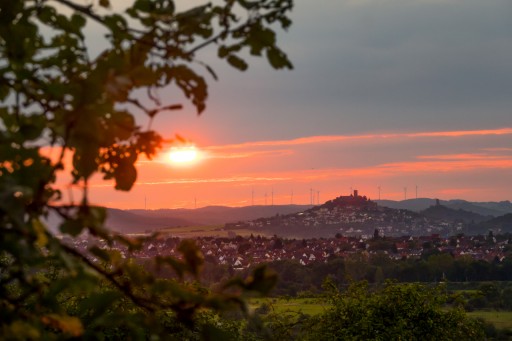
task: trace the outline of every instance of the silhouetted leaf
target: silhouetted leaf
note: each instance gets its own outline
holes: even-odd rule
[[[115,188],[119,190],[128,191],[131,189],[137,177],[137,172],[135,167],[133,163],[127,162],[122,162],[117,165],[115,172],[115,177],[116,183]]]
[[[240,71],[244,71],[248,68],[248,64],[242,59],[235,55],[229,55],[227,58],[228,63],[232,66],[240,70]]]
[[[84,223],[82,220],[65,220],[60,226],[60,231],[63,233],[68,234],[72,236],[78,236],[82,231],[85,228]]]
[[[191,240],[183,240],[180,244],[177,249],[179,252],[183,254],[185,262],[188,266],[190,271],[193,275],[197,277],[204,263],[204,259],[203,255],[200,250],[195,243]]]

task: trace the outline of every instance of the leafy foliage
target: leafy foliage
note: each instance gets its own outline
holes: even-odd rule
[[[305,339],[310,340],[328,339],[333,340],[431,340],[484,339],[483,330],[479,324],[465,315],[464,311],[458,308],[450,309],[442,309],[448,298],[441,286],[433,288],[417,284],[399,284],[388,282],[383,289],[371,292],[365,282],[354,283],[345,292],[339,292],[331,282],[325,283],[331,293],[329,297],[332,305],[326,312],[315,317],[308,323]]]
[[[1,2],[0,15],[0,333],[3,337],[24,339],[77,337],[145,339],[180,331],[179,325],[192,326],[197,311],[205,307],[221,310],[233,305],[245,307],[237,293],[210,293],[197,280],[203,262],[199,251],[191,242],[180,245],[183,259],[154,259],[154,267],[171,266],[180,276],[175,280],[159,280],[132,259],[129,253],[141,246],[140,242],[110,233],[104,226],[106,214],[104,209],[91,206],[88,200],[88,181],[98,172],[107,180],[114,180],[116,189],[126,191],[131,189],[137,178],[135,163],[140,155],[152,158],[165,141],[150,128],[154,117],[161,112],[183,108],[179,103],[161,103],[158,90],[173,85],[187,97],[199,113],[204,111],[208,94],[204,72],[217,79],[212,68],[197,58],[198,51],[209,46],[217,49],[219,57],[238,69],[247,69],[244,50],[257,57],[265,54],[272,68],[292,68],[289,60],[276,44],[274,29],[277,23],[286,30],[291,22],[287,16],[292,7],[292,0],[227,0],[220,3],[198,6],[179,12],[172,0],[136,0],[122,13],[112,12],[109,0],[83,2],[68,0],[14,0]],[[48,231],[43,219],[53,210],[64,219],[59,232],[72,237],[85,234],[98,239],[98,245],[81,252]],[[79,203],[65,202],[56,181],[71,170],[72,184],[82,189],[82,197]],[[232,283],[244,291],[265,291],[275,280],[261,269],[251,281]],[[98,24],[105,34],[105,48],[95,55],[86,43],[87,27]],[[137,112],[145,114],[150,123],[146,130],[138,126],[134,116]],[[119,245],[127,249],[126,256],[111,248]],[[65,169],[65,159],[72,159],[71,169]],[[50,158],[43,148],[52,151]]]

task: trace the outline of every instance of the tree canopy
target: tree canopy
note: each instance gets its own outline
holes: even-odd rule
[[[151,122],[160,112],[181,109],[183,103],[165,102],[159,97],[159,90],[174,85],[195,107],[198,114],[204,111],[208,94],[206,77],[217,79],[215,71],[197,55],[204,48],[216,49],[217,57],[238,70],[247,70],[247,57],[265,57],[273,69],[293,68],[287,56],[277,45],[275,30],[289,28],[292,0],[226,0],[181,9],[173,0],[134,0],[123,11],[111,10],[112,1],[34,0],[2,0],[0,12],[0,333],[7,338],[31,339],[43,337],[49,339],[81,336],[95,338],[121,337],[144,338],[178,332],[179,326],[192,324],[197,310],[203,307],[221,309],[231,304],[245,307],[238,295],[231,293],[211,293],[201,287],[198,276],[203,262],[202,255],[192,242],[184,242],[179,247],[183,259],[161,257],[153,260],[152,268],[170,267],[176,274],[176,280],[160,280],[128,255],[140,246],[140,241],[113,234],[104,227],[106,213],[103,208],[91,206],[88,199],[88,180],[98,172],[106,180],[113,180],[116,189],[126,191],[131,189],[137,178],[135,163],[139,156],[153,157],[165,140],[151,128]],[[82,252],[49,231],[43,219],[52,211],[62,218],[59,234],[72,237],[85,233],[98,239],[98,244]],[[266,292],[275,281],[275,277],[259,268],[250,279],[227,282],[225,289]],[[79,202],[65,201],[62,191],[55,182],[67,172],[72,174],[72,185],[82,189]],[[104,48],[95,52],[87,42],[88,30],[94,25],[104,32]],[[150,125],[142,129],[135,118],[137,112],[148,116]],[[72,161],[72,165],[64,165],[68,156]],[[43,149],[51,149],[50,157]]]
[[[478,322],[467,317],[464,311],[459,308],[443,308],[448,299],[448,295],[443,292],[443,286],[431,287],[419,284],[400,284],[389,282],[381,289],[372,291],[365,282],[354,283],[345,291],[339,292],[331,282],[327,282],[328,295],[331,305],[325,312],[316,316],[306,323],[304,339],[309,340],[452,340],[465,339],[480,340],[484,339],[483,331]]]

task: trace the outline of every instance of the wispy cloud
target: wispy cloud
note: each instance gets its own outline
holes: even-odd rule
[[[481,148],[482,151],[499,152],[512,152],[512,148],[504,147],[497,147],[495,148]]]
[[[274,182],[290,180],[293,178],[287,177],[263,177],[241,176],[238,177],[212,178],[190,178],[168,179],[163,180],[159,181],[138,181],[136,185],[168,185],[191,184],[196,184],[219,183],[240,183],[263,182]],[[91,184],[90,187],[111,187],[113,186],[110,184],[97,183],[99,184]]]
[[[260,151],[234,152],[228,153],[230,152],[222,152],[214,151],[206,152],[204,156],[205,159],[235,159],[246,158],[265,157],[282,156],[291,155],[295,152],[291,150],[269,150],[267,151]]]
[[[512,135],[512,128],[498,128],[500,129],[477,130],[445,131],[420,132],[406,133],[369,134],[355,135],[329,135],[305,137],[287,140],[258,141],[235,144],[216,146],[210,146],[206,148],[207,150],[232,149],[256,147],[285,146],[292,146],[336,142],[342,141],[361,140],[386,139],[409,138],[449,137],[489,136],[492,135]]]
[[[477,160],[500,159],[508,159],[510,156],[502,155],[493,155],[481,153],[471,154],[453,154],[431,155],[423,155],[417,156],[417,159],[423,160],[427,159],[428,160]]]
[[[245,184],[261,182],[296,182],[329,181],[336,179],[359,178],[383,178],[401,176],[414,173],[421,174],[448,173],[457,173],[483,170],[512,169],[512,158],[492,158],[484,157],[480,158],[473,155],[458,154],[460,155],[453,155],[422,156],[417,160],[401,162],[384,163],[373,166],[346,168],[314,169],[297,171],[284,171],[270,172],[258,176],[254,175],[207,178],[189,178],[167,179],[159,181],[141,181],[136,183],[140,185],[169,185],[192,184],[233,183]],[[104,187],[110,185],[98,184],[91,187]]]

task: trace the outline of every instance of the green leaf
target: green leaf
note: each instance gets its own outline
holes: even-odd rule
[[[65,220],[60,226],[59,228],[62,233],[67,234],[68,234],[75,237],[79,235],[83,230],[85,227],[83,220]]]
[[[104,314],[108,314],[110,309],[110,313],[115,303],[122,299],[120,293],[116,291],[109,290],[104,292],[94,293],[88,296],[82,301],[80,303],[78,307],[79,311],[83,314],[92,314],[91,319],[95,319]]]
[[[194,241],[190,240],[183,240],[180,244],[177,249],[179,252],[183,254],[185,262],[188,266],[190,271],[193,275],[197,277],[204,263],[204,259],[203,255],[200,250],[197,246]]]
[[[117,14],[113,14],[105,17],[104,20],[105,25],[110,28],[112,32],[115,32],[126,31],[128,26],[127,22],[123,16]]]
[[[280,69],[284,68],[293,69],[293,65],[290,62],[287,57],[283,52],[276,48],[270,48],[268,49],[267,50],[267,58],[269,62],[274,69]]]
[[[276,284],[278,279],[277,274],[268,270],[265,266],[258,266],[254,271],[251,277],[248,278],[246,285],[246,289],[249,290],[258,292],[263,295],[267,295]]]
[[[108,8],[110,7],[110,1],[108,0],[99,0],[99,4],[101,7]]]
[[[247,70],[248,66],[248,65],[244,60],[239,57],[235,55],[229,55],[227,58],[227,62],[232,66],[241,71],[243,71]]]
[[[122,162],[118,164],[114,174],[115,178],[115,189],[125,191],[129,191],[132,187],[136,180],[137,176],[137,172],[135,167],[133,163],[127,162]]]
[[[90,225],[92,225],[96,227],[102,227],[106,220],[107,216],[107,210],[103,207],[89,207],[88,211],[89,215],[89,219],[88,220]]]
[[[86,23],[86,20],[82,15],[74,13],[71,17],[71,24],[73,25],[75,29],[79,31],[79,30],[83,29]]]
[[[172,67],[164,68],[165,77],[166,83],[171,83],[173,80],[179,88],[183,91],[187,98],[191,98],[194,105],[195,105],[199,114],[204,110],[207,96],[207,86],[204,78],[200,76],[192,69],[185,65],[177,65]]]
[[[107,262],[110,261],[110,255],[106,250],[102,249],[97,246],[92,246],[94,247],[89,248],[90,253],[96,256],[100,259]]]
[[[78,179],[82,178],[87,179],[96,171],[97,167],[97,159],[99,156],[99,150],[92,144],[86,142],[88,141],[83,141],[80,149],[76,150],[73,156],[73,166],[76,172],[75,174],[75,178]]]
[[[46,228],[43,224],[39,219],[32,219],[32,226],[36,234],[37,238],[36,242],[38,246],[43,247],[47,245],[48,241],[48,236],[45,234],[47,233]]]
[[[0,85],[0,101],[6,100],[4,99],[9,95],[10,91],[10,87],[9,87],[5,85]]]
[[[206,325],[202,330],[202,339],[205,340],[229,340],[233,338],[233,336],[228,330],[224,330],[217,327],[218,326],[210,325]]]

